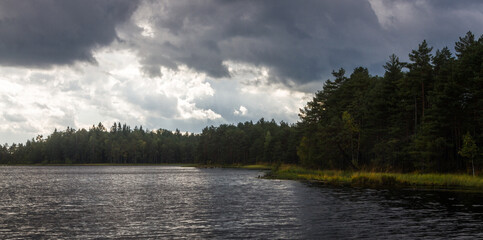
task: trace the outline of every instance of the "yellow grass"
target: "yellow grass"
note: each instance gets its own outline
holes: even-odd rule
[[[328,183],[343,184],[355,186],[428,186],[448,188],[466,188],[479,189],[483,190],[483,178],[464,174],[443,174],[395,173],[367,172],[356,172],[329,170],[313,170],[307,169],[294,165],[282,165],[267,175],[268,178],[286,179],[315,181]]]

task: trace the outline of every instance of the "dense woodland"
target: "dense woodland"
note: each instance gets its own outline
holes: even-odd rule
[[[199,134],[184,134],[161,129],[153,131],[145,130],[141,127],[132,128],[115,122],[108,130],[100,123],[88,130],[68,128],[64,131],[55,131],[47,137],[39,136],[22,144],[5,145],[0,147],[0,163],[8,164],[115,163],[189,163],[212,164],[251,164],[259,162],[300,164],[306,167],[320,169],[360,169],[386,171],[421,172],[466,172],[474,167],[478,173],[483,167],[483,132],[483,36],[478,39],[469,31],[454,44],[455,57],[448,48],[434,50],[425,40],[409,53],[410,62],[402,62],[393,54],[384,66],[386,71],[383,77],[371,75],[366,68],[358,67],[349,76],[343,68],[333,72],[334,79],[326,81],[322,88],[300,112],[300,121],[292,125],[261,119],[255,123],[251,122],[207,127]]]

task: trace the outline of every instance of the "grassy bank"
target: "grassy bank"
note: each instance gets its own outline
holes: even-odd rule
[[[283,165],[276,169],[272,170],[266,177],[276,179],[307,180],[336,185],[360,186],[379,187],[408,187],[406,186],[423,187],[474,189],[483,190],[483,177],[474,177],[469,175],[459,174],[428,174],[406,173],[407,174],[397,173],[363,172],[357,172],[326,170],[311,170],[292,165]]]

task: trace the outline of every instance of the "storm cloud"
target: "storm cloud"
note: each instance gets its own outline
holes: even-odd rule
[[[424,39],[438,46],[452,46],[457,39],[455,35],[462,36],[467,30],[482,31],[483,3],[479,1],[465,1],[456,4],[452,1],[345,1],[226,1],[206,0],[200,1],[178,0],[178,1],[147,2],[138,10],[137,21],[146,34],[142,37],[129,38],[140,54],[145,72],[152,76],[160,73],[159,66],[174,68],[183,64],[216,78],[230,76],[225,61],[237,61],[254,65],[268,67],[273,81],[303,83],[327,78],[332,70],[340,67],[353,68],[362,65],[371,68],[378,66],[379,70],[388,56],[393,53],[405,55]]]
[[[153,20],[148,26],[153,33],[150,37],[133,39],[143,59],[143,64],[150,74],[155,73],[159,66],[174,67],[183,64],[214,77],[226,77],[230,74],[224,61],[238,61],[255,65],[268,67],[274,80],[306,82],[320,79],[323,74],[329,72],[332,65],[341,65],[349,57],[362,60],[365,50],[359,48],[358,41],[363,41],[372,48],[381,45],[379,41],[369,41],[369,37],[378,34],[377,19],[372,11],[369,3],[364,1],[339,1],[335,2],[319,1],[212,1],[186,1],[146,2],[145,7],[139,10],[140,15]],[[365,34],[351,37],[352,34],[362,32]],[[350,14],[351,11],[358,14]],[[142,23],[142,17],[138,20]]]
[[[351,0],[329,1],[308,0],[304,1],[229,1],[217,0],[135,1],[127,0],[113,1],[107,0],[67,1],[57,0],[23,1],[6,0],[0,2],[0,64],[14,66],[30,66],[41,67],[70,64],[76,61],[96,62],[92,52],[99,47],[105,47],[117,40],[137,52],[141,59],[143,71],[150,77],[160,76],[160,66],[176,69],[184,65],[215,78],[230,77],[225,61],[236,61],[269,68],[271,81],[296,84],[327,79],[333,69],[343,67],[351,69],[361,65],[378,70],[388,56],[393,53],[404,56],[425,38],[437,47],[452,46],[455,40],[469,30],[481,33],[483,17],[483,1],[409,1],[405,0],[385,1],[378,0],[358,1]]]
[[[92,53],[93,49],[108,45],[117,38],[116,26],[128,20],[138,5],[138,1],[128,0],[87,0],[75,1],[53,0],[25,1],[6,0],[0,2],[0,64],[10,66],[50,67],[52,65],[64,65],[79,61],[95,62]]]

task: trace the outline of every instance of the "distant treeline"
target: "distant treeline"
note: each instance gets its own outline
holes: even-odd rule
[[[222,165],[227,164],[249,164],[259,162],[274,162],[281,161],[289,163],[297,163],[296,148],[300,138],[296,134],[297,128],[284,123],[277,124],[273,120],[269,122],[262,119],[256,123],[248,122],[232,125],[222,125],[218,127],[206,127],[201,134],[195,134],[181,133],[178,129],[174,132],[162,129],[154,131],[145,130],[141,127],[132,129],[125,124],[115,123],[107,130],[100,122],[97,126],[93,126],[88,130],[76,130],[68,127],[65,131],[55,131],[45,139],[40,135],[35,139],[30,140],[23,144],[3,145],[0,152],[0,163],[13,164],[75,164],[98,163],[111,163],[115,164],[128,163],[132,164],[141,163],[193,163]]]
[[[477,171],[482,169],[483,117],[483,36],[477,39],[469,32],[455,43],[455,57],[447,47],[435,51],[424,41],[409,54],[410,63],[401,62],[397,56],[392,55],[384,66],[386,71],[383,77],[370,75],[366,68],[358,67],[347,77],[343,68],[333,72],[334,79],[326,81],[321,91],[301,110],[299,123],[291,125],[262,119],[255,123],[247,122],[236,125],[224,125],[207,127],[199,134],[185,134],[165,130],[147,131],[139,127],[134,128],[116,123],[107,130],[101,123],[89,129],[56,131],[45,138],[40,136],[23,144],[5,145],[0,148],[0,163],[189,163],[212,164],[252,164],[258,162],[300,164],[310,168],[323,169],[362,169],[392,171],[448,172],[466,171],[474,167]]]

